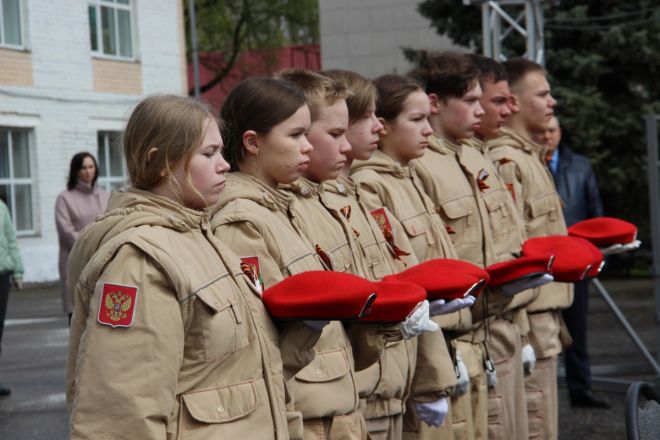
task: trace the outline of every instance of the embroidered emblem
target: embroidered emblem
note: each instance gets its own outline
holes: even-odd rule
[[[456,233],[451,226],[447,225],[445,225],[446,231],[449,234],[456,234]]]
[[[516,201],[516,196],[514,187],[513,183],[507,183],[506,186],[510,193],[514,201],[515,203]]]
[[[264,289],[264,285],[263,278],[260,271],[259,256],[249,256],[247,257],[240,257],[241,263],[240,265],[241,269],[248,279],[255,287],[258,292],[262,293]]]
[[[322,262],[326,267],[326,268],[330,270],[334,270],[334,266],[330,257],[320,246],[321,245],[316,244],[315,246],[315,250]]]
[[[411,254],[403,250],[395,245],[392,228],[384,208],[380,208],[371,211],[372,215],[378,224],[385,239],[389,250],[393,258],[397,260],[401,260],[400,256],[408,256]]]
[[[346,205],[340,209],[340,213],[346,218],[346,220],[350,222],[351,215],[352,209],[350,205]],[[358,237],[360,236],[360,232],[354,227],[352,227],[354,234]]]
[[[478,174],[477,181],[478,186],[479,190],[483,192],[483,191],[490,188],[488,184],[485,182],[489,175],[488,171],[484,169],[481,169]]]
[[[97,319],[100,324],[108,325],[112,327],[130,327],[133,323],[138,291],[137,287],[127,286],[108,283],[104,283],[100,301]]]

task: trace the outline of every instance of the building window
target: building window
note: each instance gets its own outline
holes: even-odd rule
[[[127,184],[127,172],[120,145],[120,132],[112,131],[99,131],[97,135],[98,149],[97,155],[99,167],[99,176],[96,184],[108,192],[119,189]]]
[[[20,0],[0,0],[0,46],[15,47],[22,47],[21,21]]]
[[[130,0],[99,0],[89,4],[88,9],[91,48],[94,53],[111,57],[133,59],[133,53],[131,7]]]
[[[32,189],[34,184],[31,176],[29,138],[29,131],[25,129],[20,129],[4,127],[0,127],[0,197],[7,205],[11,214],[13,223],[18,235],[25,235],[34,234]]]

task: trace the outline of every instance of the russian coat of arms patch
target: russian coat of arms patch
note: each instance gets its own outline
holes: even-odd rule
[[[97,319],[100,324],[108,325],[112,327],[130,327],[133,323],[138,291],[137,287],[127,286],[108,283],[104,283],[100,301],[98,315]]]

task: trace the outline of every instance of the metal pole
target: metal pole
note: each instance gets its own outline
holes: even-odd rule
[[[200,88],[199,65],[199,59],[197,46],[196,25],[196,16],[194,0],[188,0],[189,12],[190,32],[192,55],[193,66],[194,88],[194,96],[198,99],[200,96]]]
[[[491,26],[489,22],[491,20],[491,16],[488,4],[484,3],[482,6],[482,26],[483,48],[483,52],[484,56],[493,58],[497,59],[493,56],[493,43],[491,37],[490,30]]]
[[[652,367],[655,372],[656,376],[660,376],[660,366],[648,350],[635,331],[631,326],[611,297],[597,278],[593,278],[592,282],[617,318],[620,322],[633,341]]]
[[[659,146],[657,124],[659,117],[658,115],[645,115],[647,142],[647,164],[648,186],[650,204],[652,251],[652,256],[653,260],[651,268],[651,274],[654,288],[655,308],[655,317],[657,329],[656,334],[656,341],[657,353],[660,360],[660,199]]]

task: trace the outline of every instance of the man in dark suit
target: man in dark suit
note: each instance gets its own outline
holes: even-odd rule
[[[586,157],[575,153],[565,144],[561,142],[561,131],[558,120],[553,117],[544,130],[537,133],[534,140],[548,148],[546,163],[553,176],[557,191],[562,199],[565,218],[568,226],[586,219],[604,215],[596,179],[589,161]],[[571,406],[602,408],[609,408],[609,404],[604,400],[594,395],[591,389],[591,379],[590,364],[587,348],[588,279],[575,284],[574,302],[569,308],[562,311],[564,320],[574,343],[564,351],[567,386],[569,390]]]

